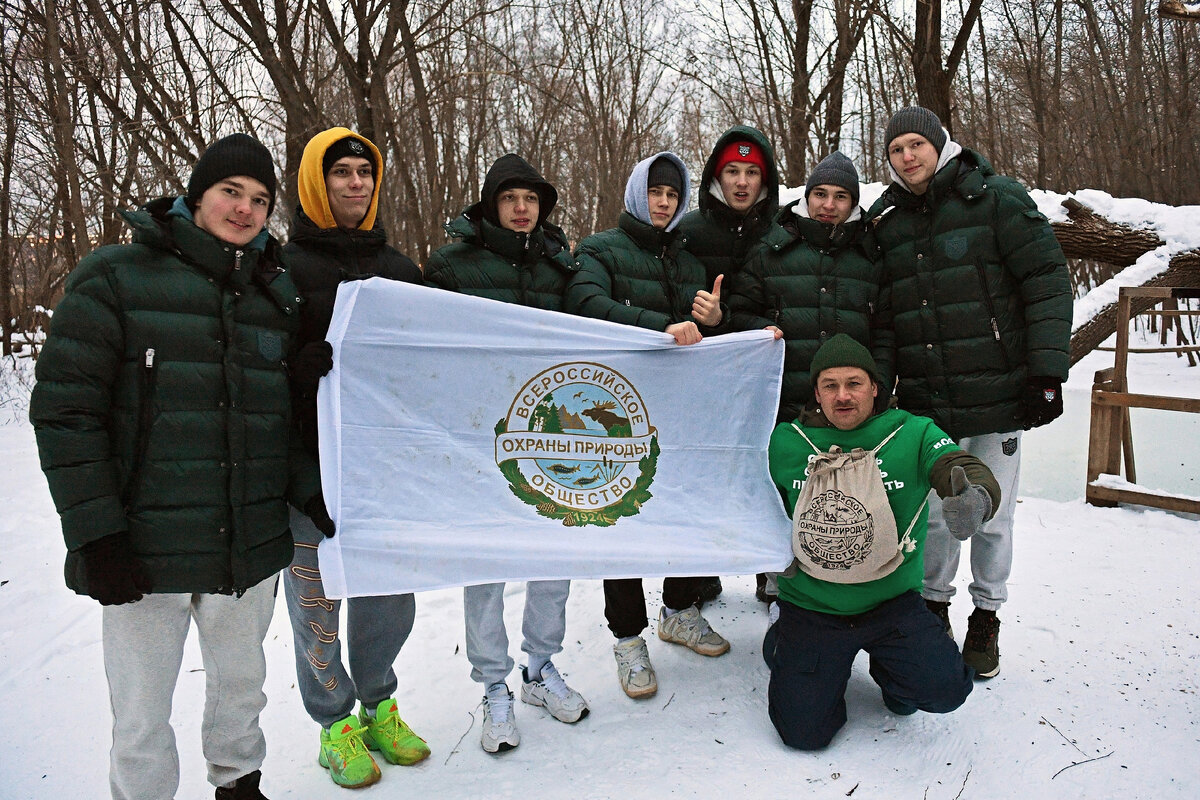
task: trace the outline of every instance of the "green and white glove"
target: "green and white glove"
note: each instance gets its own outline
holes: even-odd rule
[[[951,484],[952,496],[942,499],[943,518],[951,534],[960,541],[964,541],[974,535],[991,513],[992,509],[991,497],[983,487],[969,482],[963,467],[956,466],[951,469]]]

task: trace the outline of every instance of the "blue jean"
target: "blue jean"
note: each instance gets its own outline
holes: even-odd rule
[[[415,602],[413,594],[348,598],[346,640],[349,670],[342,663],[339,624],[340,601],[326,599],[318,566],[317,547],[323,536],[306,516],[291,509],[291,525],[295,546],[294,560],[285,572],[284,588],[293,633],[298,687],[306,710],[312,719],[325,728],[350,715],[358,699],[364,706],[373,707],[394,695],[399,682],[392,666],[411,631],[415,616]]]
[[[917,592],[907,592],[863,614],[842,617],[803,609],[780,600],[780,619],[769,629],[764,642],[764,657],[771,672],[768,696],[769,715],[785,745],[809,751],[826,747],[846,720],[845,691],[856,655],[862,650],[870,654],[870,675],[879,687],[889,708],[901,714],[918,710],[943,714],[960,707],[973,688],[973,671],[964,665],[960,652]]]

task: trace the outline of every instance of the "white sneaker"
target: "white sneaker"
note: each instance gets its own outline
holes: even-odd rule
[[[555,718],[566,723],[574,723],[586,717],[590,710],[586,701],[581,694],[567,685],[553,664],[547,661],[542,668],[540,681],[529,681],[527,667],[523,667],[522,701],[531,705],[544,707]]]
[[[520,734],[516,726],[513,705],[513,695],[505,683],[496,683],[489,687],[482,701],[484,714],[481,737],[481,745],[486,752],[495,753],[511,750],[520,744]]]
[[[707,656],[720,656],[730,649],[730,643],[717,633],[713,631],[696,606],[692,605],[688,608],[667,616],[665,608],[661,609],[657,629],[659,638],[665,641],[681,644],[698,653]]]
[[[618,678],[624,692],[630,697],[635,699],[653,696],[657,691],[656,675],[651,665],[646,643],[642,637],[638,636],[624,643],[618,642],[613,648],[618,668]]]

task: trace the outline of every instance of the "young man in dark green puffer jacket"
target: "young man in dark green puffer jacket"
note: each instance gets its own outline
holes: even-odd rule
[[[191,620],[196,622],[207,678],[203,735],[209,776],[219,800],[256,800],[265,741],[257,720],[265,704],[263,640],[272,615],[278,573],[292,559],[287,500],[307,510],[319,526],[333,529],[320,496],[317,468],[290,434],[290,403],[285,358],[293,343],[300,301],[290,277],[280,264],[277,244],[264,229],[277,185],[269,151],[249,136],[236,133],[211,145],[195,166],[184,198],[162,198],[125,217],[135,231],[133,244],[101,247],[83,259],[70,276],[38,365],[30,411],[41,459],[67,542],[66,584],[103,604],[103,649],[114,723],[109,780],[114,798],[174,797],[179,782],[178,761],[170,719],[172,697]]]
[[[724,275],[723,288],[726,297],[736,288],[736,277],[751,249],[770,227],[778,209],[779,179],[772,146],[762,132],[753,127],[738,125],[727,130],[717,141],[705,165],[699,184],[698,209],[685,214],[679,224],[679,233],[688,241],[686,246],[706,267],[707,288],[711,290],[718,275]]]
[[[687,249],[704,263],[708,290],[715,291],[717,277],[723,277],[721,290],[726,298],[736,291],[738,275],[745,261],[762,236],[770,227],[778,209],[779,181],[773,148],[763,133],[754,127],[738,125],[730,128],[719,137],[703,169],[699,189],[698,209],[685,215],[679,225],[679,233],[687,242]],[[721,593],[722,586],[718,577],[712,576],[701,589],[702,600],[712,600]]]
[[[728,314],[720,303],[720,279],[713,294],[706,291],[704,267],[686,248],[676,229],[691,196],[686,167],[674,153],[661,152],[634,166],[625,189],[625,209],[619,216],[618,227],[585,238],[575,250],[580,269],[567,288],[566,311],[668,333],[681,345],[697,343],[706,333],[718,333]],[[657,682],[641,632],[648,626],[641,578],[604,580],[605,613],[609,628],[619,641],[614,646],[620,684],[627,695],[634,698],[650,697],[657,692]],[[685,646],[702,655],[719,656],[728,651],[729,643],[711,628],[699,611],[701,587],[710,579],[703,577],[670,577],[663,580],[663,605],[658,622],[659,638]]]
[[[859,207],[859,176],[852,162],[838,150],[823,159],[808,177],[804,197],[786,206],[743,266],[730,302],[735,330],[766,328],[785,340],[785,363],[777,423],[798,418],[813,399],[808,365],[818,348],[834,334],[845,333],[872,349],[878,363],[890,364],[891,330],[877,328],[875,317],[881,278],[881,259]],[[770,604],[775,595],[765,573],[757,575],[757,598]],[[890,374],[885,375],[884,385],[890,386]],[[891,394],[884,393],[881,402]]]
[[[557,202],[557,191],[518,155],[508,154],[499,158],[488,171],[481,192],[481,199],[446,226],[447,236],[458,241],[436,249],[425,265],[425,277],[429,284],[465,294],[554,311],[561,311],[563,291],[576,266],[564,231],[547,220]],[[541,207],[510,204],[516,197],[500,197],[516,187],[532,190]],[[506,204],[505,209],[497,209],[501,200]]]
[[[999,672],[997,610],[1007,598],[1006,582],[1011,569],[1013,516],[1017,496],[1021,431],[1048,423],[1062,413],[1061,383],[1067,377],[1073,293],[1064,257],[1050,226],[1019,182],[996,174],[984,157],[953,142],[935,114],[924,107],[908,107],[894,114],[885,133],[892,183],[868,213],[884,256],[885,280],[884,309],[895,332],[897,391],[900,408],[931,418],[964,448],[986,462],[1000,483],[1005,501],[971,544],[973,612],[969,619],[963,657],[983,679]],[[948,610],[961,547],[940,522],[936,499],[932,502],[924,596],[951,632]]]
[[[879,296],[882,265],[879,254],[859,206],[859,177],[852,161],[836,150],[813,169],[805,188],[805,196],[780,210],[775,222],[742,270],[730,303],[735,330],[770,329],[785,341],[786,350],[783,381],[777,422],[797,419],[814,398],[808,367],[818,348],[836,333],[845,333],[872,350],[877,362],[890,358],[892,341],[890,330],[876,328],[875,311]],[[890,375],[883,376],[883,385],[890,386]]]
[[[479,201],[446,227],[450,236],[462,240],[434,251],[426,266],[427,283],[460,293],[554,311],[561,311],[564,288],[577,267],[562,230],[546,221],[557,203],[557,190],[520,156],[508,153],[497,160],[486,174]],[[481,747],[488,753],[501,753],[519,746],[520,738],[513,711],[513,696],[505,682],[515,663],[508,653],[508,639],[503,617],[504,583],[464,586],[464,607],[467,657],[472,665],[472,678],[485,686]],[[565,609],[570,587],[570,580],[527,581],[522,631],[525,637],[521,648],[530,658],[523,670],[522,701],[544,708],[559,721],[574,723],[588,715],[590,709],[582,696],[566,684],[550,658],[561,651],[566,622]]]

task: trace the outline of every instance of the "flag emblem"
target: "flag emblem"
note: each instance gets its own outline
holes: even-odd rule
[[[546,369],[529,380],[519,389],[505,417],[496,424],[495,459],[514,496],[534,507],[540,516],[560,520],[567,526],[593,525],[610,526],[622,517],[635,515],[652,496],[649,489],[655,475],[659,450],[656,430],[649,423],[648,411],[638,391],[626,377],[601,363],[569,362]]]

